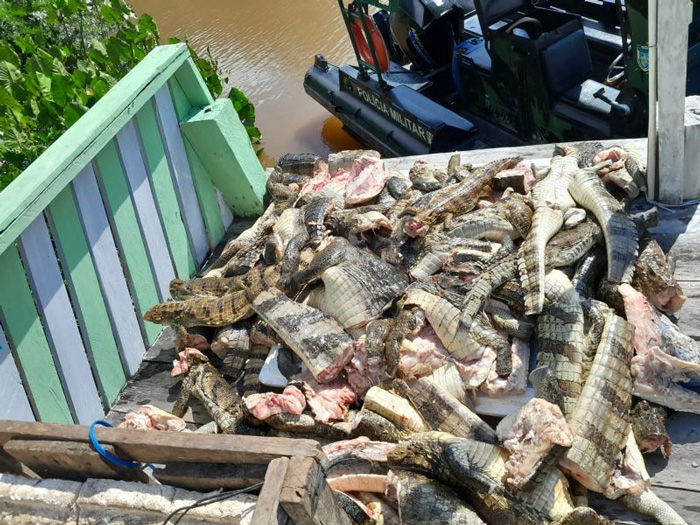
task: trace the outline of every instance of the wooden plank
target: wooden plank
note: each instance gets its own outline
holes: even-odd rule
[[[86,424],[104,416],[104,411],[90,365],[67,293],[44,217],[40,214],[25,230],[20,237],[19,247],[30,284],[49,343],[56,359],[56,363],[77,422]]]
[[[151,404],[166,411],[170,412],[179,393],[181,378],[171,376],[173,354],[171,354],[170,360],[165,362],[144,362],[134,377],[126,385],[117,399],[112,405],[112,410],[124,413],[134,410],[145,404]],[[188,408],[183,418],[186,422],[202,425],[212,421],[211,417],[199,400],[192,397],[188,403]]]
[[[351,525],[350,517],[340,507],[330,487],[327,483],[322,469],[318,462],[312,457],[295,456],[290,458],[287,472],[280,495],[280,503],[283,508],[292,519],[295,525]]]
[[[657,44],[658,126],[658,194],[660,202],[677,204],[683,202],[684,154],[685,135],[684,122],[687,64],[689,9],[688,1],[664,3],[663,8],[658,8],[657,33]]]
[[[226,490],[244,488],[263,481],[268,466],[261,464],[194,463],[184,463],[172,462],[161,468],[156,468],[153,475],[161,483],[191,490],[208,491],[222,489]],[[270,464],[281,460],[277,459]]]
[[[289,516],[280,505],[280,497],[283,484],[287,473],[289,462],[289,458],[279,458],[271,462],[267,470],[265,477],[264,484],[260,492],[252,518],[251,525],[282,525],[292,522]]]
[[[152,101],[141,109],[136,117],[144,155],[147,164],[149,176],[160,215],[167,237],[167,241],[178,278],[185,280],[194,277],[197,269],[191,251],[172,177],[170,171]]]
[[[2,326],[0,324],[0,397],[3,401],[0,407],[0,417],[7,419],[12,419],[24,421],[34,421],[35,419],[32,408],[14,359],[11,353],[10,347],[6,337]]]
[[[496,148],[458,152],[461,156],[462,163],[471,163],[478,166],[500,158],[512,156],[521,156],[528,162],[535,160],[551,158],[554,148],[554,144],[542,144],[540,145]],[[412,167],[417,159],[440,165],[446,166],[450,158],[455,152],[424,155],[420,155],[385,159],[384,163],[387,168],[406,171]],[[626,140],[612,139],[601,141],[604,147],[610,147],[616,145],[632,145],[645,157],[647,139],[632,139]],[[574,145],[574,141],[566,143],[559,143],[559,145]]]
[[[217,245],[223,234],[224,230],[220,215],[216,213],[217,203],[212,181],[204,166],[190,144],[186,137],[182,136],[184,142],[186,158],[187,158],[201,212],[207,233],[207,237],[210,251]],[[191,110],[198,111],[200,107],[192,105],[180,84],[177,77],[173,77],[168,83],[179,123],[188,120]]]
[[[210,250],[216,246],[223,236],[225,231],[219,210],[214,186],[207,170],[187,138],[185,138],[185,148],[190,164],[197,195],[207,231],[210,246]]]
[[[71,127],[56,141],[11,184],[0,195],[0,254],[15,240],[28,224],[32,222],[114,136],[117,132],[167,81],[190,56],[185,43],[168,46],[159,46],[152,51],[100,99],[80,120],[79,124]]]
[[[125,372],[129,376],[133,375],[138,368],[145,350],[142,328],[137,317],[119,256],[92,165],[88,165],[73,182],[72,189],[82,225],[94,263],[103,297],[106,303],[109,317],[120,353]]]
[[[74,309],[86,348],[97,374],[96,379],[108,405],[112,403],[125,383],[125,375],[120,356],[119,349],[115,340],[105,302],[80,218],[70,187],[63,190],[54,200],[47,211],[47,217],[59,256]],[[90,204],[101,207],[101,200]]]
[[[175,183],[183,220],[185,224],[192,251],[198,266],[202,264],[206,258],[209,248],[204,224],[187,158],[178,120],[168,86],[164,85],[156,94],[154,100],[157,117],[171,176]]]
[[[91,478],[101,478],[148,482],[148,477],[142,470],[120,467],[105,460],[86,443],[67,441],[33,440],[12,439],[2,447],[5,452],[28,467],[43,478],[51,478],[81,481]],[[108,445],[104,447],[110,454],[117,455],[113,446]]]
[[[319,461],[325,461],[325,456],[316,441],[305,439],[276,438],[218,434],[213,435],[170,432],[158,432],[99,427],[95,430],[98,441],[104,445],[112,445],[134,461],[159,463],[178,462],[204,462],[266,464],[279,457],[289,457],[293,456],[315,458]],[[0,447],[12,439],[46,439],[54,441],[66,441],[89,442],[88,427],[75,425],[61,425],[12,421],[0,421]]]
[[[190,107],[200,109],[212,103],[214,100],[204,81],[198,71],[196,66],[191,58],[188,58],[177,70],[174,74],[175,79],[181,87],[187,98]]]
[[[5,334],[15,351],[29,393],[38,418],[44,421],[63,422],[74,422],[55,364],[54,360],[33,300],[28,282],[16,247],[13,245],[0,255],[0,280],[3,284],[0,288],[0,321],[5,329]]]
[[[222,222],[225,229],[228,229],[232,223],[234,218],[232,213],[228,205],[225,201],[220,191],[216,188],[216,195]]]
[[[218,188],[236,216],[248,217],[258,215],[264,211],[263,200],[266,189],[266,179],[264,171],[253,149],[246,131],[229,99],[219,99],[195,114],[181,124],[181,130],[205,167],[214,184]]]
[[[162,221],[155,203],[153,194],[146,171],[146,167],[140,146],[134,120],[130,120],[117,134],[116,141],[125,175],[129,186],[131,196],[148,257],[158,288],[160,301],[165,301],[169,296],[169,282],[175,278],[175,273],[171,254],[164,233]]]
[[[114,142],[110,142],[96,157],[96,165],[98,169],[98,179],[106,207],[109,211],[108,215],[112,231],[116,233],[115,239],[126,270],[127,282],[131,291],[131,295],[136,305],[140,323],[143,327],[147,342],[153,342],[160,332],[160,327],[142,321],[141,316],[152,306],[160,302],[158,288],[151,268],[136,214]]]

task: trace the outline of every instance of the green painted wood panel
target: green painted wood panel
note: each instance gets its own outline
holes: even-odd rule
[[[210,176],[193,147],[187,138],[183,136],[186,152],[189,160],[195,188],[202,212],[210,243],[210,249],[213,249],[223,237],[225,233],[225,229],[219,212],[218,201],[216,196],[215,189]]]
[[[0,257],[0,309],[6,334],[15,348],[20,365],[40,420],[47,422],[64,423],[74,423],[73,419],[49,345],[40,320],[17,248],[14,244],[6,249]]]
[[[206,168],[213,181],[236,216],[246,217],[259,216],[264,210],[263,199],[266,189],[266,176],[254,150],[246,131],[229,99],[218,99],[213,103],[191,116],[181,124],[181,130]]]
[[[98,178],[102,187],[118,242],[121,255],[126,264],[129,276],[131,293],[138,310],[142,315],[152,306],[159,303],[157,287],[151,268],[146,250],[119,157],[114,142],[110,142],[95,158],[100,172]],[[149,343],[154,342],[161,330],[160,326],[144,322],[140,319]]]
[[[48,209],[52,232],[57,242],[64,273],[68,278],[73,303],[80,318],[80,327],[88,344],[88,351],[96,369],[99,383],[109,404],[113,402],[124,385],[126,378],[94,265],[82,227],[77,208],[70,188],[65,188],[54,200]]]
[[[148,168],[148,173],[165,231],[169,248],[178,278],[185,280],[195,276],[197,270],[190,248],[176,193],[164,148],[154,108],[152,102],[142,108],[137,115],[138,128]]]
[[[76,176],[134,115],[181,67],[189,59],[189,52],[185,44],[156,47],[131,71],[126,75],[73,126],[69,129],[0,194],[0,252],[13,243],[22,232]]]
[[[214,100],[201,75],[195,65],[191,57],[180,66],[174,74],[174,78],[179,84],[188,98],[189,103],[192,108],[200,109],[214,102]]]
[[[218,209],[218,203],[211,178],[192,146],[183,134],[183,139],[198,200],[202,211],[211,249],[222,239],[225,231]],[[191,111],[201,109],[191,105],[177,78],[172,78],[169,82],[173,102],[180,122],[186,120]]]

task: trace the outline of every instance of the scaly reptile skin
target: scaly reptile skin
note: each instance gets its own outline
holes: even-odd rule
[[[409,401],[414,408],[418,411],[422,418],[431,429],[449,433],[457,437],[462,437],[490,443],[497,443],[497,437],[492,428],[483,421],[477,415],[446,391],[426,378],[408,380],[395,380],[394,389]]]
[[[571,265],[575,263],[587,254],[592,247],[603,239],[601,228],[593,220],[581,223],[570,229],[562,230],[552,237],[546,247],[545,253],[547,264],[553,267],[562,267]]]
[[[333,199],[329,197],[317,197],[304,206],[304,221],[309,235],[308,246],[316,247],[323,241],[323,229],[325,217],[333,208]]]
[[[253,246],[264,238],[277,220],[278,214],[273,203],[266,210],[262,216],[256,220],[252,227],[246,230],[237,237],[226,244],[221,254],[212,265],[212,269],[204,276],[209,277],[221,277],[222,273],[219,269],[229,262],[236,254]]]
[[[238,388],[242,395],[246,396],[261,392],[263,386],[259,379],[259,374],[270,351],[269,347],[258,344],[253,344],[238,381]]]
[[[516,231],[512,224],[505,218],[487,208],[468,214],[445,234],[450,237],[477,239],[484,239],[496,241],[500,241],[506,236],[511,237],[515,236]]]
[[[363,408],[376,413],[385,418],[398,427],[401,431],[418,432],[424,432],[430,430],[420,415],[407,400],[377,386],[374,386],[366,392]]]
[[[632,278],[638,250],[638,232],[634,222],[624,210],[622,206],[605,188],[603,183],[595,172],[588,170],[580,170],[575,175],[569,187],[570,194],[581,206],[594,214],[603,231],[606,247],[608,266],[607,276],[609,280],[618,283],[629,282]]]
[[[443,432],[428,432],[413,435],[406,441],[401,442],[388,455],[389,464],[423,473],[450,486],[471,503],[481,518],[487,522],[502,525],[537,525],[561,520],[574,510],[568,491],[568,485],[562,473],[556,468],[550,470],[531,492],[510,492],[503,484],[507,451],[497,446],[464,438],[458,438]]]
[[[661,525],[688,525],[688,523],[672,509],[669,505],[659,498],[648,488],[638,496],[626,495],[622,496],[619,500],[625,506],[635,511],[653,518]]]
[[[221,373],[226,378],[232,381],[237,380],[241,373],[250,352],[250,340],[249,327],[240,326],[229,326],[220,328],[215,334],[211,347],[222,359]]]
[[[525,314],[541,313],[544,302],[545,248],[548,242],[563,226],[565,212],[576,205],[567,189],[578,169],[578,155],[576,150],[570,149],[565,156],[554,157],[551,161],[550,172],[545,178],[536,184],[531,193],[535,209],[530,230],[521,247],[518,265],[522,284],[526,292],[525,299]]]
[[[585,355],[584,338],[584,319],[579,297],[565,274],[558,270],[552,270],[547,274],[544,285],[546,301],[542,312],[537,321],[539,348],[537,355],[537,366],[548,366],[555,376],[563,393],[562,410],[567,417],[573,412],[581,392],[584,355]]]
[[[465,298],[462,310],[461,321],[466,327],[470,328],[476,316],[493,290],[517,276],[518,268],[518,263],[516,254],[510,254],[484,271],[476,280]]]
[[[198,278],[187,281],[175,279],[170,282],[169,289],[172,298],[176,300],[184,300],[199,297],[220,297],[230,292],[240,289],[239,284],[241,281],[241,276],[227,278],[220,278],[212,277]]]
[[[573,473],[577,480],[592,491],[603,492],[609,484],[619,460],[631,428],[629,416],[632,387],[630,365],[634,350],[634,326],[612,313],[607,316],[602,336],[590,372],[573,413],[568,418],[575,439],[562,465]]]
[[[278,266],[266,267],[258,266],[245,275],[237,278],[241,284],[228,284],[234,288],[240,286],[241,289],[217,298],[209,296],[197,297],[181,301],[175,301],[162,303],[151,308],[144,316],[145,320],[158,324],[179,324],[186,327],[195,326],[207,326],[218,327],[230,325],[254,315],[250,304],[261,291],[276,286],[279,279],[279,270]]]
[[[180,393],[172,409],[172,413],[181,418],[186,412],[186,404],[190,396],[193,395],[202,402],[205,408],[224,434],[235,434],[246,433],[243,424],[243,414],[241,406],[241,400],[237,393],[220,374],[217,369],[208,362],[200,362],[190,366],[189,370],[182,382]]]
[[[460,320],[461,312],[446,299],[416,288],[410,288],[405,295],[405,304],[412,304],[421,308],[424,312],[428,321],[445,347],[455,359],[460,361],[475,356],[482,347],[469,336],[469,330]]]
[[[401,522],[407,525],[425,523],[439,523],[443,525],[482,525],[483,523],[476,513],[450,488],[432,479],[412,472],[401,470],[389,472],[387,479],[389,483],[393,482]]]
[[[519,316],[510,311],[505,305],[501,306],[492,302],[487,302],[485,309],[491,320],[495,328],[511,336],[528,341],[530,338],[535,328],[534,322],[528,318]]]
[[[413,207],[406,208],[406,212],[416,214],[406,232],[411,234],[421,227],[430,226],[439,222],[447,215],[460,215],[471,211],[475,206],[484,188],[490,184],[496,174],[505,169],[510,169],[523,159],[519,157],[512,157],[494,161],[480,168],[471,176],[467,178],[462,182],[454,184],[428,194],[429,198],[421,201],[419,208]]]

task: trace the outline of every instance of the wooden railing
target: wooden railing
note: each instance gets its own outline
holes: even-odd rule
[[[116,85],[0,195],[0,419],[87,423],[102,417],[128,379],[136,371],[149,344],[159,335],[160,327],[142,321],[144,311],[167,298],[170,279],[192,277],[221,238],[235,216],[253,215],[261,212],[265,176],[230,100],[213,100],[183,44],[158,47]]]

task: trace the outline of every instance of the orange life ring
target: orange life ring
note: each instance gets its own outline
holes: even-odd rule
[[[364,17],[374,47],[378,62],[380,72],[385,73],[389,68],[389,54],[383,38],[377,27],[375,22],[371,16],[365,14]],[[374,63],[371,50],[365,35],[362,22],[359,18],[353,18],[351,25],[353,36],[362,59],[370,64]]]

